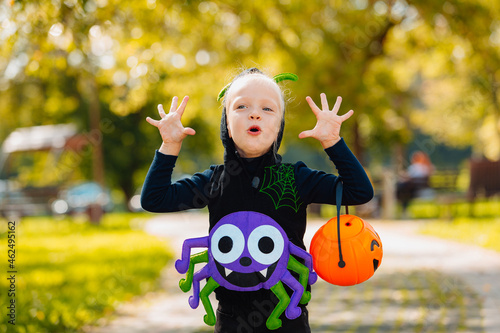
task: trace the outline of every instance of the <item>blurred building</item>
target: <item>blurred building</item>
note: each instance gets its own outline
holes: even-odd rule
[[[11,175],[15,172],[12,165],[12,157],[19,153],[46,151],[54,155],[56,161],[63,151],[68,150],[78,151],[89,142],[86,136],[78,133],[76,126],[73,124],[60,124],[56,125],[51,125],[19,128],[10,133],[1,146],[0,153],[0,214],[3,216],[19,216],[49,214],[51,211],[50,203],[57,197],[60,184],[54,184],[53,186],[37,187],[22,187],[19,183],[15,181]]]

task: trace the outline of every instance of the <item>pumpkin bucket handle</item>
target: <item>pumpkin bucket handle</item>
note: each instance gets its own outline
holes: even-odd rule
[[[339,257],[338,267],[343,268],[347,265],[343,259],[341,246],[340,225],[340,214],[342,203],[343,184],[340,175],[335,182],[336,196],[337,219],[337,233],[338,239]],[[348,206],[346,205],[345,204],[346,214],[350,214],[348,212]]]

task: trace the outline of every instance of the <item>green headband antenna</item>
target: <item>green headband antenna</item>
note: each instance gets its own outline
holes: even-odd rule
[[[278,83],[285,80],[296,81],[298,80],[298,76],[296,74],[290,73],[282,73],[274,76],[273,78],[276,83]],[[229,83],[221,90],[218,96],[217,101],[220,101],[224,96],[231,83]]]

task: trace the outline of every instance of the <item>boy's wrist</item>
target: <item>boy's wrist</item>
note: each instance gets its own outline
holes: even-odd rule
[[[326,149],[331,147],[340,141],[341,138],[339,137],[335,139],[321,141],[321,142],[323,149]]]
[[[167,144],[166,144],[163,142],[161,146],[158,150],[161,153],[165,155],[167,155],[178,156],[180,152],[182,143],[176,144],[171,144],[173,143]]]

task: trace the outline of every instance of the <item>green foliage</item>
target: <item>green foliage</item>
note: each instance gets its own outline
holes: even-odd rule
[[[156,104],[168,105],[174,95],[191,97],[182,121],[197,131],[197,135],[187,138],[177,168],[186,174],[208,167],[206,162],[221,162],[222,146],[217,143],[221,109],[216,96],[239,68],[258,66],[273,75],[284,72],[297,73],[300,81],[283,86],[294,98],[287,111],[287,123],[282,151],[297,144],[297,133],[314,126],[316,120],[303,98],[309,94],[317,101],[322,91],[333,101],[338,94],[343,97],[342,112],[353,108],[355,115],[343,125],[342,133],[362,163],[367,149],[376,157],[391,155],[395,147],[408,145],[416,128],[431,136],[434,142],[457,146],[474,145],[474,151],[493,159],[500,158],[499,100],[500,52],[499,4],[494,1],[475,0],[439,2],[428,0],[411,3],[403,1],[223,1],[182,2],[178,1],[79,1],[5,1],[0,4],[2,24],[0,59],[0,119],[0,141],[15,127],[71,122],[77,124],[82,132],[90,133],[95,127],[89,119],[99,114],[108,185],[122,189],[127,198],[138,187],[151,161],[154,149],[162,143],[156,129],[145,122],[145,116],[157,117]],[[81,161],[72,164],[81,171],[80,177],[90,177],[91,155],[80,154]],[[305,139],[302,144],[322,152],[315,140]]]
[[[492,218],[475,218],[459,217],[461,218],[456,218],[452,221],[434,221],[426,223],[420,230],[424,234],[435,236],[452,240],[480,246],[500,252],[500,244],[498,241],[498,235],[500,235],[500,218],[496,217]]]
[[[158,279],[160,271],[172,257],[172,253],[164,242],[137,229],[147,218],[147,214],[107,214],[99,227],[67,218],[59,220],[45,217],[27,218],[17,223],[16,234],[16,326],[17,332],[76,332],[82,325],[94,323],[98,318],[111,313],[119,303],[158,288]],[[6,250],[6,221],[2,221],[1,248]],[[8,280],[2,279],[0,288],[6,290]],[[7,325],[5,319],[0,325],[1,331],[5,331]],[[1,307],[6,308],[7,297],[2,297]],[[6,272],[6,266],[1,267]]]

